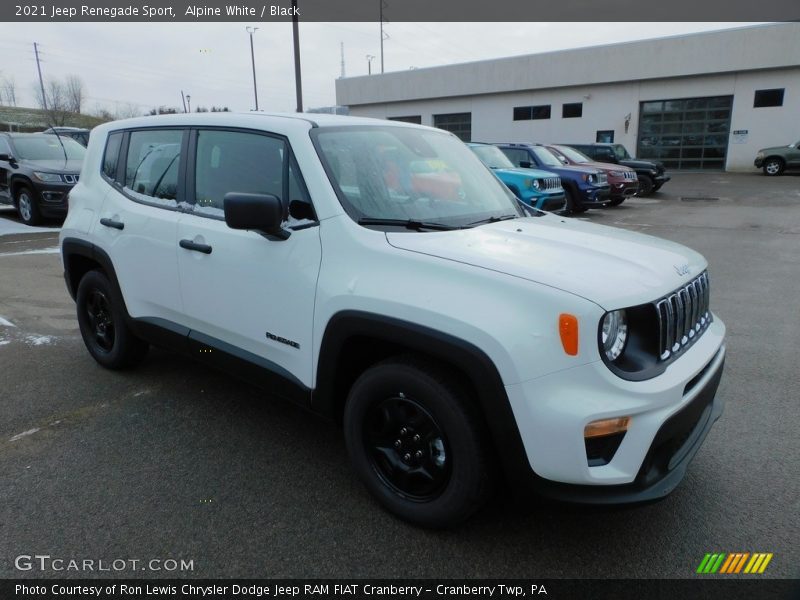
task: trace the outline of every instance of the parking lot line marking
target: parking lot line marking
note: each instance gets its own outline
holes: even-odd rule
[[[9,441],[12,442],[16,441],[24,437],[34,434],[39,431],[40,431],[40,428],[34,428],[29,430],[28,430],[11,437]]]

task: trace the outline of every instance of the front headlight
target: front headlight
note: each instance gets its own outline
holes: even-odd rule
[[[61,182],[62,180],[61,175],[56,173],[38,172],[33,172],[34,176],[43,182],[52,183]]]
[[[532,181],[532,187],[537,190],[541,190],[543,186],[542,185],[542,180],[538,179],[536,179]]]
[[[625,176],[625,172],[623,171],[615,170],[610,172],[610,175],[614,177],[623,177]]]
[[[759,151],[757,154],[756,158],[759,159],[763,159],[764,157],[764,152]]]
[[[603,319],[601,329],[601,341],[603,351],[608,360],[613,362],[623,353],[628,336],[628,328],[625,310],[616,310],[606,314]]]

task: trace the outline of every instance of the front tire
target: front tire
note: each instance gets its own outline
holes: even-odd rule
[[[97,362],[104,367],[116,370],[135,366],[143,360],[148,350],[148,344],[134,335],[126,323],[122,299],[104,273],[94,270],[84,275],[79,284],[76,296],[77,313],[80,331],[88,351]]]
[[[616,197],[618,198],[613,198],[608,202],[608,206],[610,207],[617,206],[621,205],[625,200],[627,198],[623,197]]]
[[[42,219],[38,204],[38,199],[35,193],[27,186],[20,186],[15,195],[15,206],[22,222],[30,226],[35,226],[40,224]]]
[[[578,192],[571,186],[565,186],[564,190],[566,195],[566,202],[568,214],[580,214],[586,212],[587,209],[579,198]]]
[[[653,193],[655,187],[653,179],[647,175],[639,175],[639,187],[637,195],[641,197],[647,196]]]
[[[780,175],[783,171],[785,167],[784,162],[779,158],[769,158],[764,162],[763,167],[763,171],[766,176],[776,176]]]
[[[344,430],[347,449],[357,474],[372,495],[387,509],[404,520],[423,526],[437,528],[453,526],[464,521],[485,503],[491,490],[482,426],[471,400],[456,378],[445,369],[432,367],[412,357],[400,357],[386,360],[366,370],[351,388],[344,411]]]

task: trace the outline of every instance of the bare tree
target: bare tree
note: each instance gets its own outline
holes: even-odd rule
[[[61,81],[54,79],[45,80],[44,98],[42,95],[42,91],[39,86],[34,84],[33,88],[37,105],[41,108],[47,110],[47,114],[50,126],[63,126],[65,123],[69,114],[67,97],[65,86]]]
[[[17,107],[16,92],[16,84],[13,76],[3,76],[0,80],[0,103],[10,106]]]
[[[64,81],[63,88],[64,89],[66,109],[70,112],[75,113],[80,113],[83,102],[85,96],[83,83],[77,75],[67,75]]]
[[[132,102],[128,102],[117,107],[115,113],[115,119],[121,119],[132,118],[142,116],[146,113],[145,112],[140,105]]]

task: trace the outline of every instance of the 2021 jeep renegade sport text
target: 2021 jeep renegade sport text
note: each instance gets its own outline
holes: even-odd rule
[[[187,114],[111,122],[94,129],[79,184],[73,189],[60,244],[68,289],[76,301],[80,330],[89,352],[99,364],[114,369],[135,366],[151,344],[176,349],[254,381],[269,391],[341,423],[354,469],[368,489],[390,512],[425,526],[447,526],[465,519],[484,503],[498,477],[550,497],[590,503],[637,502],[663,497],[677,485],[723,406],[715,394],[723,370],[725,327],[709,308],[709,281],[703,256],[680,245],[631,232],[565,219],[522,205],[453,134],[415,125],[325,115]]]

